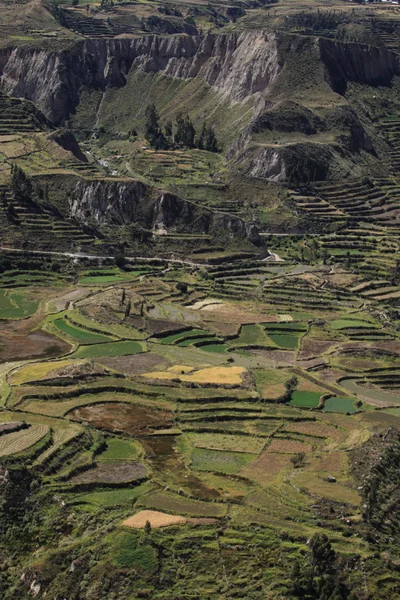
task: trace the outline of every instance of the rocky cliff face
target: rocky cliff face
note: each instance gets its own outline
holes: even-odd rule
[[[106,224],[113,225],[125,225],[143,220],[143,212],[140,207],[148,193],[148,187],[138,181],[120,181],[114,180],[91,181],[83,180],[78,182],[70,197],[70,214],[82,223],[89,225],[93,224],[98,225]]]
[[[70,195],[70,214],[82,223],[89,225],[117,225],[121,226],[136,223],[146,229],[152,230],[156,233],[167,232],[190,233],[201,233],[221,235],[222,231],[232,238],[247,239],[252,243],[258,245],[262,243],[256,228],[236,216],[212,211],[168,193],[157,194],[140,181],[114,180],[91,181],[80,180],[75,186]]]
[[[319,40],[321,58],[326,67],[328,78],[333,89],[342,95],[346,90],[347,82],[352,81],[372,85],[389,85],[394,75],[400,75],[400,55],[383,48],[354,43],[342,43],[323,38]]]
[[[92,89],[104,89],[108,86],[123,86],[130,69],[141,69],[147,72],[161,72],[170,77],[186,79],[200,77],[232,102],[246,100],[250,97],[261,98],[275,81],[284,65],[285,58],[279,50],[279,36],[273,32],[247,31],[245,32],[219,35],[213,34],[190,36],[170,36],[166,37],[149,35],[132,39],[86,40],[70,51],[52,52],[23,47],[5,48],[0,51],[1,88],[7,94],[31,99],[56,125],[63,122],[79,103],[79,93],[82,86]],[[321,39],[319,43],[321,60],[325,63],[328,78],[336,92],[343,93],[348,80],[372,84],[388,84],[394,75],[400,74],[400,56],[386,49],[351,43],[344,43]]]
[[[108,86],[123,86],[130,69],[141,69],[147,72],[161,72],[170,77],[187,79],[200,77],[232,101],[241,101],[253,96],[259,97],[276,78],[282,65],[278,56],[277,38],[275,34],[252,31],[237,34],[221,35],[160,37],[151,35],[133,39],[88,40],[80,44],[74,51],[50,52],[19,47],[2,51],[0,58],[1,87],[5,93],[30,99],[56,124],[63,122],[79,103],[79,92],[82,86],[92,89],[104,89]]]

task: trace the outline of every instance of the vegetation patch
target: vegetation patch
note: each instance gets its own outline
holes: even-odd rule
[[[49,430],[49,426],[42,424],[35,425],[32,425],[26,429],[23,429],[19,431],[8,433],[0,437],[0,457],[9,456],[23,452],[33,446],[43,438],[45,437]]]
[[[141,455],[142,451],[140,444],[135,440],[128,440],[121,438],[107,438],[106,442],[107,446],[105,450],[98,456],[98,460],[104,461],[125,460],[132,460],[136,459]]]
[[[153,379],[165,379],[169,380],[178,379],[181,381],[191,383],[218,385],[241,385],[243,381],[242,377],[246,371],[246,369],[242,367],[224,367],[210,367],[202,369],[189,373],[184,372],[178,375],[173,367],[161,372],[155,372],[145,373],[144,376]],[[181,369],[181,371],[185,371],[185,369]]]
[[[132,502],[145,490],[145,483],[131,488],[119,488],[116,490],[100,491],[79,495],[74,497],[72,503],[81,502],[90,504],[101,507],[112,507],[126,505],[132,505]]]
[[[352,414],[356,412],[356,408],[354,402],[351,398],[339,397],[332,397],[324,400],[324,406],[323,411],[328,412],[348,413]]]
[[[100,461],[98,465],[71,478],[69,481],[75,484],[90,484],[95,483],[111,485],[131,482],[145,478],[148,473],[144,465],[134,461],[120,461],[116,462],[106,461]]]
[[[307,408],[313,408],[317,407],[320,401],[321,393],[309,391],[296,391],[292,393],[290,404],[294,406],[302,407]]]
[[[136,536],[130,533],[124,531],[117,534],[113,540],[112,554],[113,560],[120,568],[128,569],[137,569],[149,573],[156,569],[158,562],[156,550],[149,544],[141,544]]]
[[[82,344],[96,344],[110,342],[113,340],[108,336],[92,332],[77,327],[72,325],[67,321],[62,318],[60,319],[56,319],[54,322],[55,327],[63,333]]]
[[[145,343],[128,340],[126,341],[122,341],[106,343],[99,343],[88,346],[81,346],[71,355],[72,357],[81,358],[109,357],[132,355],[141,353],[146,351]]]
[[[147,496],[141,500],[142,504],[147,508],[192,516],[216,517],[220,517],[225,515],[227,511],[227,506],[223,504],[219,504],[214,502],[203,502],[198,500],[190,499],[168,493],[155,493]]]
[[[210,450],[199,448],[195,448],[191,454],[191,467],[196,470],[207,471],[214,471],[218,473],[234,474],[241,470],[250,462],[254,459],[254,454],[235,452],[237,453]]]
[[[19,319],[33,314],[36,312],[38,305],[38,301],[30,299],[28,292],[4,290],[6,289],[0,289],[0,319]]]

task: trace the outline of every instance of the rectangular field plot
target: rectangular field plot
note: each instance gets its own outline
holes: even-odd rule
[[[322,394],[318,392],[306,391],[296,391],[292,393],[292,398],[290,402],[291,405],[299,407],[311,408],[315,408],[319,404],[320,398]]]
[[[324,412],[331,412],[350,413],[352,414],[356,412],[356,408],[354,402],[351,398],[339,397],[332,397],[325,400],[324,405],[324,409],[323,407]]]
[[[297,485],[305,489],[310,493],[321,498],[337,502],[342,502],[358,506],[360,501],[360,498],[357,492],[353,489],[344,485],[339,482],[335,483],[330,483],[327,481],[327,477],[308,472],[295,473],[295,480]]]
[[[234,435],[214,433],[213,434],[203,433],[193,433],[188,435],[191,442],[196,448],[203,448],[212,450],[216,450],[236,452],[253,453],[257,455],[261,452],[267,440],[250,436],[242,435]]]
[[[141,502],[146,508],[149,508],[193,516],[218,517],[226,515],[227,510],[227,505],[219,504],[212,502],[206,502],[190,499],[167,493],[156,493],[145,497]]]
[[[120,341],[116,342],[102,343],[79,347],[71,356],[75,358],[88,358],[106,356],[121,356],[138,354],[139,353],[146,352],[144,342],[130,341]]]
[[[223,473],[232,474],[237,472],[243,468],[254,459],[254,454],[247,453],[231,452],[227,452],[196,448],[192,453],[191,458],[192,464],[192,468],[198,470],[213,471]]]
[[[279,347],[285,349],[297,349],[299,341],[299,336],[295,335],[276,333],[269,332],[269,337],[272,341],[275,344]]]
[[[110,507],[131,504],[145,489],[146,483],[130,488],[124,488],[107,491],[102,491],[79,495],[73,498],[73,503],[80,502],[91,504],[102,507]]]

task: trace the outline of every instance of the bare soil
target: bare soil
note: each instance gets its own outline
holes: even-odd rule
[[[120,461],[116,462],[103,462],[99,464],[94,468],[74,476],[70,481],[72,483],[107,483],[111,484],[122,483],[128,483],[143,478],[147,475],[147,471],[144,465],[134,461],[129,461],[125,462]]]
[[[75,409],[69,415],[71,420],[88,422],[98,428],[125,433],[132,435],[142,435],[150,433],[155,430],[169,428],[173,423],[173,415],[170,411],[159,410],[133,404],[117,403],[100,403]]]
[[[115,370],[128,376],[141,374],[149,371],[150,370],[162,370],[168,366],[168,361],[155,353],[144,353],[135,355],[120,357],[102,357],[96,360],[104,366]]]
[[[0,334],[0,363],[10,361],[21,360],[35,358],[54,358],[62,355],[69,351],[71,347],[68,343],[44,331],[31,331],[35,323],[33,319],[24,319],[26,320],[2,323]]]

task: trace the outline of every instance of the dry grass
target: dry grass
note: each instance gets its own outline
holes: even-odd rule
[[[254,481],[262,486],[271,484],[274,478],[283,470],[291,466],[290,457],[284,454],[275,454],[269,451],[264,453],[257,459],[248,465],[238,473],[240,475]]]
[[[51,362],[47,362],[32,364],[28,364],[12,374],[9,381],[14,385],[19,385],[31,381],[40,380],[46,378],[51,371],[55,371],[76,363],[76,361],[70,360],[61,360],[63,361]]]
[[[259,455],[265,445],[266,440],[262,438],[229,434],[212,433],[214,434],[202,433],[194,433],[188,435],[191,442],[195,447],[226,451],[251,453]]]
[[[189,382],[202,384],[225,385],[223,384],[236,385],[241,385],[243,381],[242,376],[247,370],[243,367],[239,367],[234,366],[230,367],[210,367],[198,370],[189,374],[179,374],[179,379],[183,382]],[[167,371],[161,372],[155,372],[145,373],[144,376],[151,379],[160,379],[171,380],[177,378],[177,374],[176,367],[170,367]],[[186,367],[179,366],[181,371],[186,369]]]
[[[131,517],[130,517],[122,522],[122,525],[128,527],[138,529],[144,529],[148,521],[152,528],[158,528],[174,525],[187,524],[185,523],[201,524],[214,523],[216,519],[200,518],[190,518],[179,515],[172,515],[158,511],[148,510],[143,510]]]
[[[314,471],[321,471],[329,473],[329,474],[343,472],[343,464],[344,454],[338,451],[334,451],[327,454],[314,465],[313,468]]]
[[[317,421],[307,421],[303,422],[299,422],[289,423],[285,426],[285,431],[290,432],[302,433],[303,434],[315,436],[320,436],[325,438],[329,438],[333,440],[338,440],[342,439],[342,435],[338,429]]]
[[[360,502],[360,497],[356,491],[338,482],[336,483],[329,483],[326,479],[316,474],[308,472],[299,472],[295,474],[295,480],[297,485],[303,488],[311,494],[318,497],[330,500],[334,502],[342,502],[358,506]]]
[[[27,429],[5,435],[0,438],[0,457],[5,456],[9,456],[13,454],[21,452],[32,446],[45,436],[49,429],[47,425],[40,424],[38,425],[33,425]]]
[[[302,452],[307,453],[312,451],[312,445],[295,440],[283,439],[273,439],[271,443],[268,448],[269,452],[275,452],[280,453],[293,454]]]

